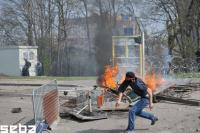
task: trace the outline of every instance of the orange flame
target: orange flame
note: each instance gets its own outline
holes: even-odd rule
[[[145,80],[144,78],[146,85],[147,83],[148,88],[149,88],[154,92],[158,86],[164,83],[165,82],[163,78],[159,75],[155,76],[157,75],[154,73],[147,73],[145,76]]]
[[[119,70],[118,66],[114,66],[108,65],[104,67],[106,68],[105,69],[103,74],[99,77],[97,81],[98,85],[102,87],[106,87],[114,89],[118,88],[117,87],[117,83],[116,79],[115,79],[119,71]],[[159,86],[165,82],[161,75],[157,74],[153,72],[150,72],[146,74],[144,80],[148,87],[149,88],[154,92],[158,86]],[[121,84],[125,79],[125,73],[124,75],[119,82]]]
[[[117,75],[119,71],[118,66],[113,66],[113,67],[109,65],[107,65],[106,67],[105,65],[105,70],[103,74],[103,76],[102,74],[100,78],[99,76],[98,83],[99,85],[104,87],[108,87],[113,89],[117,87],[117,83],[115,79],[115,78]]]

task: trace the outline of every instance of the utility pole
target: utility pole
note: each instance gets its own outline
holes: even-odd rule
[[[145,76],[145,40],[144,31],[142,31],[142,77],[144,80]]]

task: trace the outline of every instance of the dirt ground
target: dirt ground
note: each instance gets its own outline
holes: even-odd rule
[[[135,132],[138,133],[200,133],[200,106],[191,106],[170,102],[162,101],[155,104],[154,108],[151,112],[158,116],[159,120],[154,126],[150,126],[150,121],[138,117],[136,120],[136,126]],[[5,125],[10,125],[19,123],[24,124],[30,124],[34,122],[33,118],[34,118],[32,103],[32,98],[31,96],[33,88],[34,89],[38,87],[18,86],[0,86],[0,125],[7,124]],[[108,119],[86,122],[79,122],[69,117],[60,119],[59,123],[53,129],[53,133],[123,133],[127,125],[128,118],[128,112],[117,112],[113,111],[108,113]],[[95,85],[95,81],[63,81],[59,84],[76,84],[80,85],[85,86],[85,90]],[[191,98],[200,100],[200,91],[196,91],[191,94]],[[19,113],[11,113],[12,108],[19,107],[23,110]],[[25,96],[10,95],[13,93],[23,93],[27,95]],[[0,83],[5,83],[3,82],[9,83],[14,81],[1,80]],[[36,81],[41,83],[45,83],[48,81]],[[28,83],[29,81],[19,81],[24,83],[24,82]],[[67,88],[59,88],[59,90],[63,90]],[[147,108],[145,110],[149,112],[151,111]],[[9,94],[7,95],[1,95],[3,94]]]

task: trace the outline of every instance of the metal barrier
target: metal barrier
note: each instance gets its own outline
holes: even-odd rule
[[[33,90],[33,98],[32,96],[33,103],[33,107],[35,123],[37,123],[39,121],[46,120],[49,125],[53,124],[59,117],[59,100],[58,93],[57,84],[56,80],[55,80],[38,88]]]
[[[109,88],[96,87],[92,90],[76,90],[64,91],[63,96],[62,94],[59,98],[60,103],[61,111],[62,112],[64,117],[66,112],[72,114],[71,112],[74,112],[72,113],[77,115],[81,114],[87,116],[92,112],[97,112],[101,110],[115,110],[115,106],[117,95],[117,91]],[[130,101],[134,100],[135,98],[135,96],[129,97],[131,96],[127,96],[122,98],[123,103],[125,103],[120,109],[122,108],[126,109],[125,104],[128,106]]]
[[[146,63],[145,69],[147,73],[152,71],[156,73],[158,73],[164,75],[168,75],[170,73],[192,73],[199,72],[200,70],[200,60],[198,63],[198,59],[192,58],[188,58],[176,57],[170,57],[172,58],[168,61],[166,61],[167,57],[165,57],[148,56],[145,61]]]
[[[77,111],[82,109],[83,108],[87,105],[88,105],[89,91],[87,90],[80,90],[74,89],[76,90],[72,90],[64,91],[63,95],[60,96],[59,99],[61,107],[64,107],[65,109],[65,111],[70,112],[77,110]]]

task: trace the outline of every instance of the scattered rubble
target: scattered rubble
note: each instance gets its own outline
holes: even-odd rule
[[[190,94],[196,91],[200,91],[200,84],[188,83],[190,84],[180,85],[174,85],[168,88],[167,88],[161,92],[156,95],[156,99],[159,100],[165,100],[175,102],[191,105],[196,106],[200,106],[200,100],[198,99],[188,99],[190,98]]]
[[[19,108],[12,108],[11,112],[14,113],[18,113],[22,112],[22,110],[19,106]]]
[[[185,133],[192,132],[199,132],[199,122],[200,118],[199,113],[199,107],[187,106],[188,104],[181,105],[176,102],[170,103],[172,102],[162,102],[155,104],[155,108],[153,110],[155,114],[159,116],[159,123],[152,127],[147,130],[141,130],[144,126],[148,128],[149,122],[138,119],[136,123],[139,130],[135,132],[145,133],[147,132],[151,133],[156,132],[161,132],[165,130],[173,132],[181,132]],[[69,132],[88,131],[88,133],[93,132],[93,131],[89,129],[94,129],[94,131],[105,132],[101,129],[105,129],[105,131],[112,132],[118,127],[120,131],[126,128],[127,120],[127,111],[120,112],[111,110],[115,114],[108,113],[108,119],[97,121],[88,122],[80,123],[67,118],[68,119],[61,119],[61,121],[58,125],[58,129],[63,129],[63,132],[58,131],[60,133]],[[23,90],[19,92],[25,91],[18,87],[16,87],[12,90],[14,95],[5,95],[1,96],[1,101],[2,99],[1,105],[2,109],[0,113],[1,117],[0,123],[3,124],[7,123],[12,124],[18,122],[20,117],[20,123],[24,123],[33,118],[32,113],[26,113],[32,110],[31,97],[26,97],[20,98],[21,95],[16,95],[16,91],[14,94],[14,90]],[[164,94],[162,95],[173,97],[175,100],[178,99],[186,100],[187,101],[193,99],[193,101],[200,101],[199,97],[200,87],[200,82],[193,83],[189,82],[185,83],[185,81],[181,82],[173,81],[175,82],[166,84],[161,91],[155,95]],[[76,107],[72,105],[77,101],[71,97],[71,101],[66,99],[66,97],[70,98],[71,92],[64,88],[61,90],[67,90],[67,93],[58,93],[63,96],[59,98],[63,101],[60,101],[60,106],[67,106]],[[20,104],[23,101],[27,101],[31,104],[26,104],[20,105],[21,109],[26,108],[22,113],[18,114],[11,114],[10,107],[15,107],[16,101],[17,99]],[[80,113],[84,115],[89,112],[88,107]],[[11,90],[6,88],[4,93],[2,90],[3,95],[4,94]],[[21,120],[22,116],[26,116],[27,117]],[[193,98],[194,94],[197,99]],[[88,104],[88,100],[86,100],[86,104]],[[105,100],[104,102],[110,102]],[[73,84],[77,83],[77,81]],[[83,99],[83,97],[79,97]],[[114,104],[115,103],[109,103]]]
[[[200,132],[200,128],[198,128],[197,127],[196,132]]]

